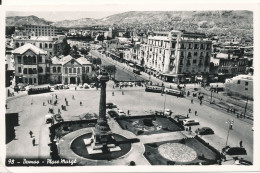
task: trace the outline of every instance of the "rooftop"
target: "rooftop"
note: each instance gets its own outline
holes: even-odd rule
[[[30,50],[34,52],[36,54],[47,54],[47,51],[44,51],[44,50],[37,47],[29,43],[26,44],[18,48],[13,51],[13,54],[23,54],[27,51]]]

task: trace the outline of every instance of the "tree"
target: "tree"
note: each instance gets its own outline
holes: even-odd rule
[[[6,26],[6,35],[10,35],[14,34],[15,30],[15,27],[13,26]]]
[[[104,65],[106,66],[102,66],[104,70],[108,73],[109,73],[111,79],[111,75],[114,74],[115,76],[116,70],[117,70],[115,65]]]
[[[71,47],[70,46],[67,42],[67,40],[65,37],[62,42],[63,42],[62,49],[62,55],[67,56],[70,52]]]
[[[96,58],[96,63],[97,65],[101,65],[102,63],[101,58]]]
[[[97,38],[97,40],[103,42],[104,38],[104,35],[99,35]]]

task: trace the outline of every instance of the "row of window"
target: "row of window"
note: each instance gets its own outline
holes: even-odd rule
[[[24,68],[23,70],[23,74],[37,74],[37,69],[35,68]],[[68,74],[68,70],[69,72],[70,73],[76,73],[80,74],[80,68],[64,68],[65,74]],[[52,68],[53,72],[54,73],[58,72],[59,74],[61,71],[61,67],[54,67]],[[82,67],[82,73],[89,73],[89,69],[90,71],[89,67]],[[42,67],[38,67],[38,73],[43,73],[43,69]],[[20,67],[18,67],[18,73],[22,73],[22,68]],[[48,66],[46,69],[46,72],[49,72],[50,70],[50,69]]]
[[[37,83],[37,79],[35,78],[24,78],[24,83],[26,84],[30,83],[28,84],[32,84]]]
[[[45,43],[43,46],[43,43],[40,43],[39,47],[40,45],[40,48],[43,48],[44,45],[44,48],[51,48],[49,49],[53,48],[53,44],[51,43],[47,44],[49,43]],[[15,44],[16,48],[17,48],[24,45],[26,43],[22,43],[16,42]],[[36,45],[35,43],[31,43],[31,44]]]
[[[30,56],[29,54],[29,56],[25,55],[23,57],[21,56],[17,56],[18,65],[19,64],[30,65],[35,64],[37,63],[36,59],[37,61],[38,59],[38,63],[42,63],[42,56],[37,56],[37,59],[35,55],[34,56]],[[23,62],[22,60],[23,58]]]
[[[64,70],[65,74],[72,73],[76,73],[80,74],[81,72],[80,68],[64,68]],[[89,73],[90,70],[89,67],[82,67],[82,73]]]

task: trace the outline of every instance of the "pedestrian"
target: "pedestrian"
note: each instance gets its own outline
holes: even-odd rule
[[[130,110],[128,110],[128,115],[130,115]]]
[[[55,93],[56,98],[57,100],[57,95]]]
[[[191,109],[190,108],[188,109],[189,113],[191,113]]]
[[[80,106],[82,106],[82,102],[80,100]]]
[[[112,92],[112,96],[114,96],[114,92]]]
[[[190,94],[189,90],[187,93],[187,96],[191,95]]]
[[[75,100],[74,94],[72,97],[73,100]]]
[[[59,115],[61,112],[59,107],[58,110]]]
[[[61,104],[61,109],[64,110],[63,104],[62,106]]]
[[[189,118],[189,114],[187,114],[187,118]]]
[[[33,132],[31,131],[30,130],[29,134],[32,139]]]
[[[200,105],[202,105],[202,101],[200,101]]]
[[[5,108],[7,109],[7,104],[5,104]]]
[[[191,126],[189,126],[189,130],[191,133]]]
[[[65,102],[67,102],[67,99],[65,97]]]
[[[66,101],[66,106],[68,106],[68,101]]]
[[[122,95],[124,95],[124,91],[122,91]]]
[[[43,102],[43,106],[45,106],[45,102]]]
[[[191,104],[193,104],[193,99],[191,99]]]
[[[32,143],[34,147],[35,145],[35,138],[33,138]]]
[[[197,111],[195,111],[195,116],[197,116]]]
[[[48,113],[51,113],[51,110],[50,107]]]
[[[239,143],[241,148],[243,147],[242,142],[243,144],[242,139]]]
[[[230,127],[231,131],[233,128],[233,124],[231,122]]]

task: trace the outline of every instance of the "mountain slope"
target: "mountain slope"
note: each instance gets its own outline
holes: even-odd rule
[[[6,25],[9,26],[15,26],[30,25],[28,24],[33,25],[48,25],[52,23],[52,22],[46,20],[41,18],[39,18],[35,16],[31,15],[32,16],[14,16],[6,17]]]

